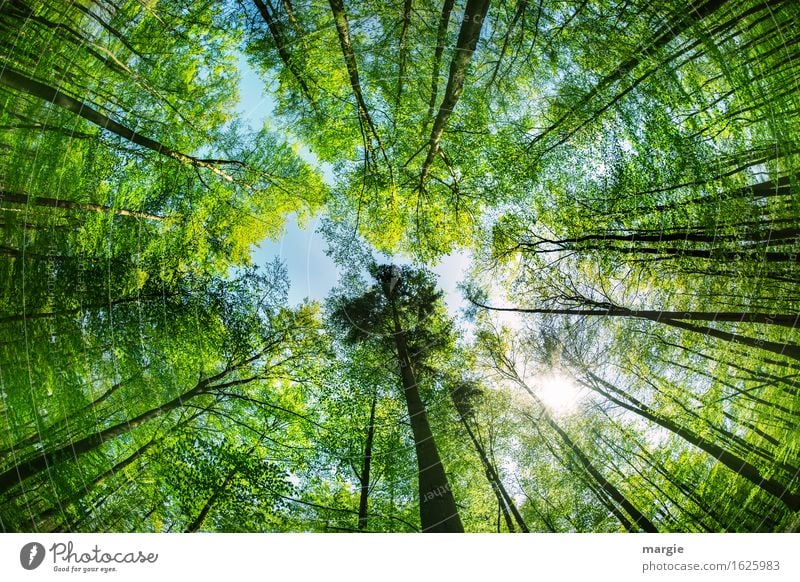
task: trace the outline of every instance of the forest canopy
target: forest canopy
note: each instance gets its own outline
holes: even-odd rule
[[[0,0],[0,531],[171,532],[772,532],[800,530],[800,6],[794,0],[392,0],[236,0],[189,2],[177,0]],[[255,252],[295,223],[317,231],[339,274],[326,296],[291,302],[288,264]],[[469,263],[458,278],[460,298],[446,291],[436,265],[457,255]],[[244,115],[242,102],[264,94],[255,116]]]

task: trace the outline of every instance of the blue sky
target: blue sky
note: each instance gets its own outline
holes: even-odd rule
[[[314,217],[300,228],[294,216],[289,216],[283,234],[278,241],[265,240],[253,251],[253,259],[256,264],[264,264],[278,255],[286,264],[291,282],[289,302],[295,306],[306,298],[323,300],[338,280],[339,270],[335,263],[325,254],[326,242],[317,231],[320,222],[319,217]],[[257,128],[272,117],[275,101],[265,91],[264,83],[242,56],[239,63],[240,75],[240,100],[237,110],[242,120]],[[445,293],[445,301],[451,314],[455,315],[464,304],[463,298],[456,288],[470,262],[468,252],[458,252],[444,257],[432,269],[439,277],[440,286]],[[330,169],[320,164],[306,148],[300,148],[300,155],[321,170],[326,180],[332,183],[333,177]],[[398,259],[402,263],[408,260]]]

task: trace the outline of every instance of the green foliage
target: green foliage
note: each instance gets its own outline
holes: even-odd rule
[[[692,11],[672,0],[556,2],[354,2],[247,0],[187,4],[173,0],[72,2],[0,0],[0,507],[0,529],[8,531],[417,531],[425,528],[421,459],[431,453],[468,531],[782,531],[794,528],[800,508],[797,255],[800,250],[797,3],[739,0],[694,2]],[[278,262],[253,265],[253,245],[281,235],[288,215],[302,223],[317,215],[342,278],[325,303],[288,306],[288,270]],[[432,265],[455,250],[467,250],[473,260],[461,287],[470,304],[463,313],[448,313]],[[261,76],[274,116],[252,128],[237,113],[242,58]]]

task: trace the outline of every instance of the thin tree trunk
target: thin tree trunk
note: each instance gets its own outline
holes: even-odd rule
[[[145,365],[141,371],[125,380],[115,383],[93,401],[74,411],[59,421],[45,427],[41,430],[8,448],[0,450],[0,460],[12,453],[18,454],[22,449],[40,442],[46,433],[48,439],[52,438],[55,433],[69,426],[70,421],[70,417],[77,417],[85,414],[89,414],[93,409],[111,396],[116,391],[127,383],[140,376],[150,365]]]
[[[54,88],[27,77],[5,65],[0,71],[0,83],[58,106],[75,114],[126,140],[187,165],[199,168],[205,168],[229,182],[233,182],[234,178],[215,165],[215,163],[239,163],[234,161],[223,160],[215,160],[214,163],[176,151],[125,126],[115,121],[86,104]]]
[[[508,493],[498,474],[494,464],[490,462],[485,450],[470,426],[467,419],[460,409],[454,397],[454,402],[459,418],[479,456],[484,467],[485,473],[503,511],[507,515],[509,511],[513,516],[522,532],[529,533],[530,530],[522,517],[513,499]],[[512,533],[514,529],[513,524],[507,519],[508,528]]]
[[[407,50],[406,44],[411,17],[411,12],[413,4],[413,0],[404,0],[401,29],[398,44],[399,59],[398,68],[398,80],[395,98],[395,110],[399,110],[404,85],[406,72]]]
[[[6,131],[11,130],[35,131],[46,132],[46,131],[58,133],[72,139],[95,139],[97,135],[81,132],[58,126],[52,126],[44,124],[32,122],[33,123],[23,123],[0,125],[0,130]]]
[[[552,533],[557,533],[558,530],[553,522],[543,510],[539,509],[538,504],[526,491],[517,478],[517,485],[520,490],[528,501],[529,505],[545,525],[548,531]]]
[[[623,459],[628,466],[638,475],[652,487],[652,489],[678,509],[680,513],[690,517],[693,523],[698,525],[705,532],[710,532],[714,530],[704,522],[701,515],[700,517],[686,507],[676,498],[674,494],[667,490],[654,480],[648,472],[643,468],[634,463],[628,456],[628,451],[613,442],[597,431],[592,431],[592,434],[608,446],[617,458]],[[609,463],[613,468],[621,477],[625,478],[626,474],[618,464],[610,457],[608,459]],[[676,524],[679,520],[668,511],[668,505],[661,500],[662,505],[662,509]],[[634,451],[630,451],[636,457],[645,462],[645,468],[653,463]]]
[[[641,318],[671,325],[677,320],[746,323],[753,323],[783,326],[793,328],[800,326],[800,314],[756,312],[752,313],[744,312],[712,312],[688,311],[635,310],[613,306],[606,308],[599,306],[593,309],[568,308],[562,309],[541,308],[539,309],[495,307],[470,299],[472,304],[481,308],[496,311],[541,314]]]
[[[754,466],[719,446],[659,415],[652,411],[642,402],[589,371],[584,370],[592,382],[587,382],[578,378],[579,382],[588,388],[600,394],[619,406],[636,414],[662,427],[679,436],[688,442],[704,451],[736,473],[761,489],[777,498],[793,511],[800,511],[800,494],[792,493],[782,484],[769,477],[762,476],[759,470]],[[598,385],[602,385],[609,391],[617,394],[630,402],[625,402],[605,391],[600,389]]]
[[[605,76],[574,106],[560,117],[551,125],[532,140],[529,148],[533,146],[563,125],[572,115],[583,110],[599,93],[614,83],[622,79],[646,58],[652,56],[693,25],[704,18],[712,14],[724,4],[726,0],[707,0],[699,6],[683,11],[677,18],[660,29],[655,37],[648,45],[640,46],[630,58],[619,65],[610,73]],[[548,149],[552,149],[564,143],[586,123],[585,121],[558,138]],[[594,111],[593,116],[598,114]]]
[[[65,200],[38,196],[32,197],[26,194],[15,193],[4,190],[0,192],[0,202],[6,202],[28,206],[31,205],[98,213],[108,213],[121,216],[127,216],[157,221],[164,221],[164,216],[139,211],[115,208],[107,206],[90,203],[81,203]]]
[[[174,433],[175,430],[184,427],[206,412],[206,410],[199,410],[186,419],[169,429],[169,432],[150,440],[127,457],[94,478],[92,482],[79,488],[73,495],[66,499],[60,499],[56,505],[45,511],[39,514],[38,521],[41,522],[51,517],[57,513],[63,513],[62,508],[66,505],[73,505],[86,496],[87,492],[95,489],[101,485],[107,479],[114,476],[139,459],[150,449],[161,442],[170,434]]]
[[[539,435],[554,458],[570,471],[574,471],[578,477],[588,488],[592,493],[600,502],[620,523],[625,530],[631,533],[639,533],[641,530],[631,519],[609,496],[607,492],[603,489],[593,477],[585,472],[581,467],[577,466],[574,459],[559,455],[537,425],[536,430]],[[576,531],[580,531],[577,525],[570,518],[570,522]],[[532,420],[538,421],[538,419],[533,419],[530,415],[526,415]]]
[[[606,310],[596,309],[542,309],[504,308],[492,307],[470,299],[471,303],[479,307],[495,311],[506,311],[523,313],[573,315],[587,315],[617,317],[638,317],[734,343],[771,352],[800,361],[800,345],[759,339],[716,329],[709,326],[696,325],[682,321],[688,313],[690,319],[714,321],[735,321],[766,324],[775,323],[792,328],[800,316],[795,314],[774,314],[757,313],[753,314],[741,313],[723,313],[713,314],[701,312],[679,312],[639,311],[613,307]]]
[[[289,21],[294,29],[296,33],[299,37],[303,37],[303,31],[296,17],[290,0],[282,0],[282,5]]]
[[[89,435],[52,451],[43,451],[31,458],[23,461],[0,474],[0,492],[6,492],[27,479],[42,471],[49,470],[51,466],[61,463],[70,459],[76,459],[100,446],[106,442],[135,429],[153,419],[166,414],[184,405],[188,400],[221,388],[242,383],[248,380],[235,380],[219,385],[212,385],[238,368],[256,359],[261,355],[260,353],[234,366],[230,367],[215,375],[200,381],[192,388],[164,404],[146,411],[131,419]]]
[[[289,54],[282,37],[280,29],[272,14],[275,10],[270,6],[268,7],[264,0],[253,0],[261,15],[267,25],[275,43],[279,55],[283,63],[293,76],[300,87],[302,93],[314,111],[318,113],[318,107],[315,100],[303,75]]]
[[[724,192],[714,195],[688,199],[649,207],[637,208],[637,210],[648,213],[658,213],[678,209],[685,209],[688,205],[701,204],[734,198],[746,199],[750,198],[755,199],[790,195],[796,188],[800,179],[800,174],[791,174],[777,179],[767,181],[737,189],[730,192]],[[637,192],[632,196],[649,196],[656,194],[663,193],[664,189]],[[699,186],[703,183],[693,183],[689,186]]]
[[[431,93],[426,120],[424,127],[427,128],[428,124],[433,118],[437,98],[442,55],[444,51],[448,26],[451,14],[456,0],[444,0],[437,31],[437,38],[432,72],[431,85]]]
[[[584,481],[589,489],[602,504],[620,523],[627,532],[632,533],[640,533],[640,528],[633,522],[629,516],[618,507],[608,495],[609,494],[596,483],[591,479],[593,478],[589,477]]]
[[[497,58],[497,62],[487,86],[491,87],[494,83],[498,74],[507,49],[510,37],[517,23],[527,7],[528,0],[518,0],[514,15],[503,37],[503,41],[500,52]]]
[[[368,502],[370,487],[370,475],[373,443],[375,428],[375,416],[377,400],[377,388],[371,400],[370,414],[365,445],[362,470],[359,478],[360,486],[359,512],[358,515],[358,530],[363,531],[367,529],[368,523]]]
[[[35,312],[23,314],[18,314],[0,317],[0,324],[24,321],[31,321],[41,319],[47,319],[79,314],[92,309],[101,309],[141,301],[162,299],[174,295],[174,293],[169,293],[165,294],[150,294],[131,297],[125,297],[107,302],[85,305],[76,308],[50,312]]]
[[[359,118],[365,127],[374,138],[383,153],[383,146],[364,99],[354,52],[351,40],[349,24],[342,0],[329,0],[334,18],[342,52],[350,81],[351,88],[356,99]],[[388,164],[388,159],[384,151],[384,157]]]
[[[559,436],[578,461],[583,470],[590,475],[596,483],[611,499],[622,507],[640,529],[649,533],[658,533],[657,527],[645,516],[611,483],[600,473],[577,445],[569,436],[555,421],[544,404],[523,380],[519,377],[516,382],[526,390],[539,407],[546,422]]]
[[[787,240],[794,240],[800,238],[800,230],[793,228],[785,228],[751,233],[745,232],[730,235],[720,234],[704,234],[698,231],[688,230],[672,232],[633,231],[629,233],[622,233],[610,232],[586,235],[569,239],[549,240],[543,239],[534,243],[523,243],[519,245],[531,252],[543,252],[536,247],[540,244],[548,244],[556,246],[558,250],[582,250],[586,249],[599,250],[603,248],[591,245],[584,246],[580,243],[599,241],[605,242],[609,241],[628,242],[632,244],[644,242],[658,243],[665,242],[680,242],[713,244],[727,241],[741,243],[760,243],[767,246],[785,244]]]
[[[133,54],[143,61],[152,64],[152,60],[145,56],[131,45],[126,39],[124,35],[118,30],[113,27],[107,22],[94,13],[87,7],[73,0],[71,5],[73,6],[94,20],[119,41]]]
[[[223,495],[238,472],[238,467],[234,467],[226,476],[222,484],[216,488],[194,520],[188,526],[184,533],[196,533],[202,526],[209,513],[222,495]]]
[[[674,247],[630,247],[590,245],[575,250],[588,251],[600,251],[608,253],[618,253],[624,255],[656,255],[655,261],[671,258],[683,258],[687,257],[713,260],[723,262],[731,262],[738,261],[745,257],[751,260],[762,261],[768,263],[798,263],[798,254],[791,252],[783,252],[763,251],[757,248],[746,248],[736,251],[705,249],[697,249]],[[538,252],[555,252],[563,249],[557,249]]]
[[[767,351],[800,361],[800,345],[770,341],[723,331],[707,326],[699,326],[675,319],[652,319],[655,321],[668,325],[714,337],[726,341],[743,345],[750,347]]]

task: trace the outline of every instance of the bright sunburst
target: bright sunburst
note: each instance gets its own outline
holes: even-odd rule
[[[554,372],[549,374],[541,376],[536,380],[535,385],[537,394],[550,411],[556,415],[566,415],[575,412],[584,396],[584,390],[577,385],[569,378],[559,372]]]

